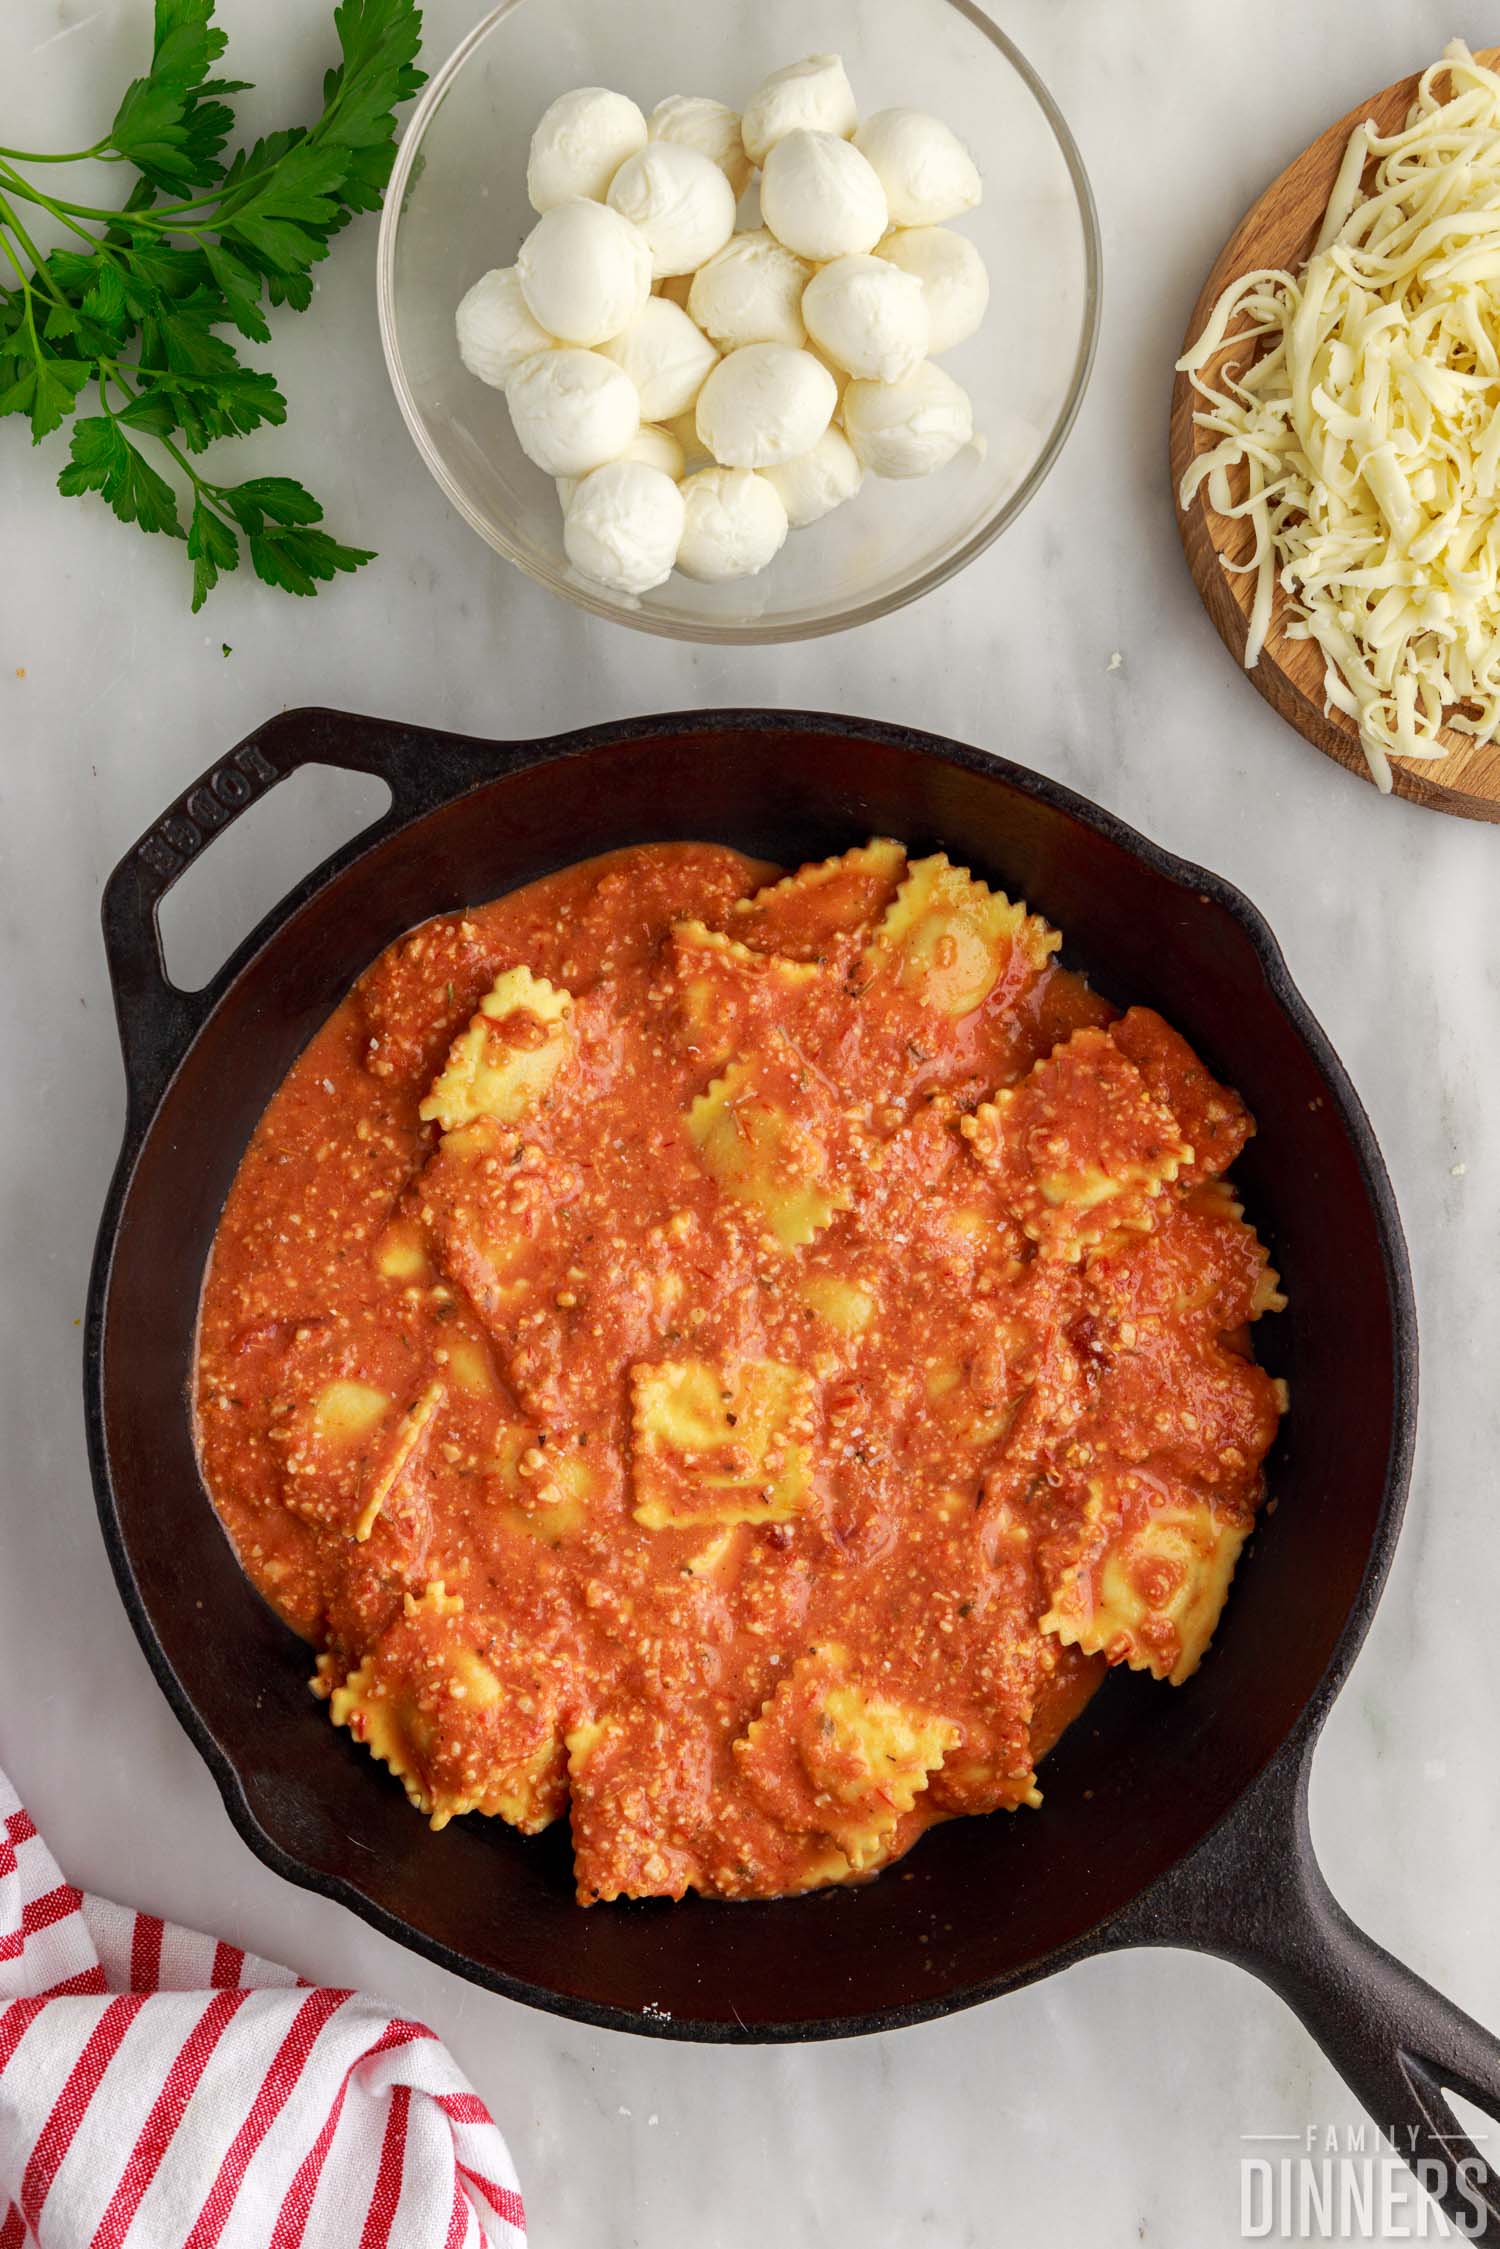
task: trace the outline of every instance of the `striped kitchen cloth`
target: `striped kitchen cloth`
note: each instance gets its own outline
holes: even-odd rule
[[[525,2220],[516,2176],[500,2131],[433,2032],[352,1991],[320,1988],[238,1948],[81,1893],[66,1882],[2,1770],[0,1774],[0,2249],[273,2249],[525,2249]]]

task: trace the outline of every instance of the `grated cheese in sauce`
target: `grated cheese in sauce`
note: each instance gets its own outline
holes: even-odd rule
[[[1301,271],[1255,270],[1226,288],[1196,343],[1179,362],[1206,403],[1195,423],[1217,437],[1184,475],[1178,498],[1185,509],[1203,485],[1220,515],[1250,520],[1256,545],[1248,563],[1221,562],[1256,578],[1243,663],[1252,669],[1264,648],[1278,583],[1288,602],[1287,638],[1314,640],[1323,654],[1326,704],[1354,718],[1372,774],[1382,791],[1391,789],[1390,757],[1441,758],[1443,724],[1488,743],[1500,736],[1500,79],[1456,40],[1423,76],[1403,130],[1383,138],[1366,119],[1352,132],[1313,253]],[[1231,342],[1259,355],[1204,375],[1238,319]]]

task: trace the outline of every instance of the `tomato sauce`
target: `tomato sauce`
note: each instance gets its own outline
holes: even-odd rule
[[[1057,933],[959,869],[878,842],[788,878],[715,845],[648,846],[589,861],[402,938],[375,963],[312,1041],[266,1110],[226,1202],[204,1290],[195,1383],[200,1460],[211,1497],[254,1584],[317,1650],[315,1689],[434,1822],[480,1811],[534,1831],[568,1814],[582,1902],[642,1895],[771,1896],[872,1875],[940,1818],[1038,1805],[1036,1764],[1112,1662],[1181,1682],[1202,1657],[1257,1503],[1283,1395],[1249,1355],[1250,1323],[1280,1303],[1275,1277],[1224,1176],[1252,1121],[1158,1016],[1111,1008],[1056,959]]]

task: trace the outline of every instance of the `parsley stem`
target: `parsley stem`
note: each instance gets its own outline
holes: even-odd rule
[[[129,213],[52,197],[30,183],[8,163],[0,157],[0,181],[11,195],[47,210],[66,224],[70,224],[72,218],[84,218],[108,225],[116,225],[125,219],[131,226],[156,225],[153,214],[145,211]],[[75,233],[85,231],[74,226]]]
[[[108,150],[108,144],[102,141],[90,148],[74,152],[50,153],[23,150],[0,146],[0,157],[31,164],[59,164],[86,161],[97,157],[105,161],[121,161],[120,156]]]
[[[35,324],[35,303],[34,292],[28,283],[23,283],[26,327],[30,340],[39,380],[42,374],[46,357]]]
[[[9,240],[1,227],[0,230],[0,246],[18,278],[22,292],[30,299],[30,283],[24,269],[17,258]],[[7,289],[6,294],[12,297],[15,292]]]
[[[155,210],[126,211],[87,205],[48,195],[29,183],[0,157],[0,183],[10,195],[45,209],[75,233],[93,242],[97,238],[76,221],[86,218],[109,227],[123,226],[165,237],[177,235],[198,236],[219,231],[226,218],[256,194],[276,169],[272,165],[237,185],[237,191],[226,197],[221,190],[189,202],[163,206]],[[178,215],[201,209],[213,211],[214,216],[196,220],[182,220]]]
[[[50,199],[28,189],[27,183],[11,171],[9,166],[0,161],[0,180],[11,194],[45,207],[70,231],[95,247],[99,239],[87,228],[81,225],[62,208]]]
[[[25,291],[29,310],[34,284],[40,282],[56,304],[66,307],[66,299],[54,281],[40,253],[4,196],[0,194],[0,222],[9,227],[33,261],[34,272],[28,278],[17,263],[7,241],[5,247]],[[4,235],[0,232],[0,241],[5,241]]]
[[[4,195],[0,193],[0,218],[10,229],[32,260],[39,272],[44,262],[39,251]]]
[[[0,177],[9,193],[18,198],[47,209],[60,216],[68,212],[101,220],[119,215],[49,197],[33,186],[7,162],[0,160]]]
[[[34,271],[29,277],[23,275],[22,284],[29,307],[39,283],[55,305],[69,313],[73,311],[64,293],[59,287],[33,244],[15,219],[4,198],[0,196],[0,216],[12,226],[33,261]]]
[[[228,197],[221,188],[194,200],[131,212],[89,205],[46,194],[13,169],[0,150],[0,182],[10,195],[47,210],[78,235],[89,231],[73,222],[85,218],[107,226],[127,225],[130,229],[143,229],[160,235],[193,234],[218,231],[219,217],[178,223],[182,214],[218,209],[220,217],[249,200],[275,171],[270,165],[237,185]]]

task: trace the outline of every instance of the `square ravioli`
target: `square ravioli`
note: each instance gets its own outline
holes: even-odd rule
[[[1014,967],[1022,978],[1040,972],[1061,938],[1039,918],[938,855],[913,863],[866,950],[865,966],[872,979],[889,979],[897,988],[939,1014],[958,1017],[978,1009]]]
[[[836,954],[843,940],[860,937],[887,911],[904,877],[907,864],[904,846],[888,839],[877,839],[839,855],[804,867],[736,904],[729,925],[731,933],[749,947],[799,961],[821,962]]]
[[[1148,1229],[1153,1221],[1153,1204],[1194,1156],[1175,1119],[1153,1095],[1141,1073],[1104,1030],[1084,1028],[1040,1062],[1020,1084],[1000,1089],[962,1125],[977,1162],[996,1182],[1026,1232],[1046,1256],[1075,1262],[1118,1229]]]
[[[960,1732],[950,1720],[871,1689],[859,1676],[846,1649],[837,1644],[812,1650],[798,1661],[734,1749],[739,1768],[764,1807],[786,1828],[812,1835],[841,1852],[851,1874],[866,1873],[885,1858],[902,1818],[911,1812]]]
[[[812,1495],[812,1441],[817,1424],[813,1381],[798,1369],[768,1361],[752,1361],[727,1369],[701,1359],[639,1366],[632,1371],[632,1485],[635,1520],[652,1529],[786,1520],[808,1506]]]
[[[735,1061],[690,1107],[685,1120],[687,1135],[706,1173],[726,1195],[758,1216],[784,1249],[794,1249],[810,1243],[852,1200],[852,1189],[842,1176],[837,1151],[847,1133],[831,1090],[789,1041],[779,1037],[763,1051]]]
[[[1044,1575],[1050,1579],[1051,1598],[1041,1626],[1064,1643],[1181,1685],[1197,1669],[1216,1625],[1251,1524],[1246,1515],[1220,1512],[1207,1494],[1149,1470],[1116,1467],[1090,1479],[1074,1532],[1044,1543]]]

